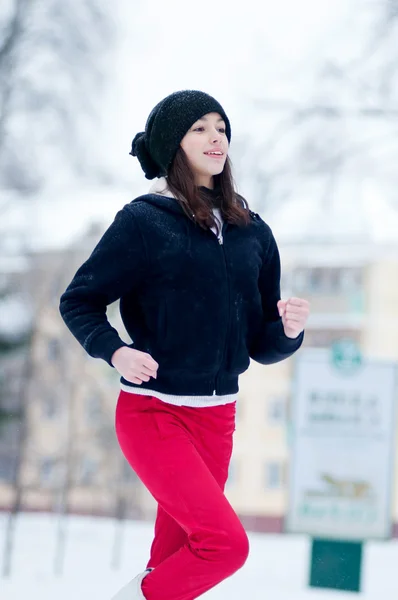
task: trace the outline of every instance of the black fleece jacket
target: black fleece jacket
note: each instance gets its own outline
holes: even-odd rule
[[[302,345],[303,333],[293,340],[285,336],[277,305],[280,295],[280,260],[277,246],[270,228],[257,214],[250,212],[251,220],[247,227],[224,223],[222,245],[211,230],[204,230],[187,217],[175,199],[155,194],[147,194],[136,199],[122,208],[89,257],[78,270],[60,300],[60,312],[67,326],[90,356],[103,359],[112,366],[111,357],[119,347],[129,346],[148,353],[159,363],[157,378],[145,383],[147,389],[175,395],[223,395],[238,392],[238,376],[248,368],[251,358],[262,364],[276,363],[292,355]],[[120,311],[123,322],[133,344],[124,343],[106,317],[107,306],[120,298]],[[141,387],[122,378],[122,382],[133,387]]]

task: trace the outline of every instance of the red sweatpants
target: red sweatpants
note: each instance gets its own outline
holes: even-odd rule
[[[116,430],[121,449],[131,466],[158,503],[158,511],[148,567],[155,569],[143,579],[142,589],[146,600],[193,600],[235,572],[245,563],[249,550],[248,539],[242,525],[223,492],[227,478],[235,423],[235,403],[215,407],[195,408],[170,405],[155,398],[120,391],[116,412]]]

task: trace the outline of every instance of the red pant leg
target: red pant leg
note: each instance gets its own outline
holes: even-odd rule
[[[127,394],[119,397],[116,418],[117,435],[122,449],[133,468],[160,505],[187,533],[188,543],[166,559],[145,578],[142,587],[146,600],[193,600],[236,571],[242,566],[248,556],[248,543],[247,536],[237,516],[224,495],[220,486],[196,448],[201,447],[204,455],[211,453],[212,444],[217,443],[224,452],[229,452],[229,443],[225,445],[226,436],[218,430],[223,421],[222,416],[223,407],[215,407],[214,411],[207,409],[189,409],[167,405],[157,400]]]
[[[186,533],[176,521],[160,506],[158,506],[157,515],[155,525],[155,533],[150,552],[150,558],[147,564],[147,568],[154,568],[170,556],[187,543],[188,537]]]
[[[232,438],[235,427],[235,405],[229,405],[224,407],[192,409],[184,408],[179,409],[183,414],[188,413],[189,418],[185,420],[191,433],[194,444],[212,474],[223,491],[228,475],[228,468],[232,451]],[[162,507],[158,506],[155,524],[155,533],[150,553],[150,558],[147,564],[147,568],[154,568],[188,542],[188,535]],[[223,439],[223,443],[218,442],[221,435]],[[216,421],[221,421],[221,427]],[[200,443],[195,442],[200,439]]]

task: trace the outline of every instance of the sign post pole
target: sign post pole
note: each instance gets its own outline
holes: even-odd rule
[[[313,538],[312,541],[309,586],[312,587],[333,589],[356,592],[361,592],[361,587],[362,562],[363,552],[363,543],[352,541],[342,541],[327,539],[319,539]]]

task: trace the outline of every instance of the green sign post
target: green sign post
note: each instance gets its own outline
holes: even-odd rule
[[[391,537],[392,528],[391,513],[395,424],[395,404],[397,388],[397,365],[391,362],[365,361],[353,339],[341,339],[329,349],[303,349],[297,359],[293,395],[291,426],[291,465],[289,477],[289,500],[285,523],[286,532],[310,535],[312,542],[309,575],[309,586],[354,592],[361,592],[362,562],[365,544],[368,539],[385,540]]]
[[[332,539],[318,539],[312,538],[311,559],[309,585],[313,587],[333,589],[345,591],[361,592],[361,580],[363,548],[363,542],[331,540]]]
[[[361,587],[363,545],[362,541],[345,541],[341,540],[312,538],[309,583],[310,587],[334,589],[344,591],[361,592]],[[349,376],[357,371],[362,366],[362,357],[359,349],[355,342],[349,339],[342,339],[332,345],[331,350],[331,358],[333,366],[339,373]]]

